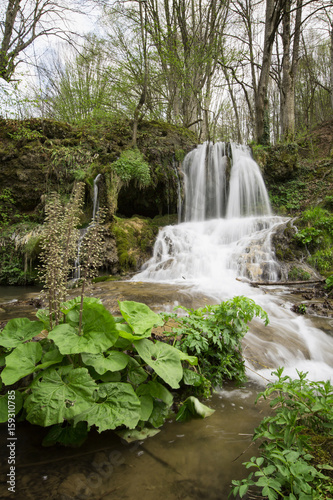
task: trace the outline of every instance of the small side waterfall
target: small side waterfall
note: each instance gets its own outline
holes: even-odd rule
[[[333,339],[320,330],[313,327],[310,321],[291,312],[290,305],[284,309],[278,296],[272,296],[235,279],[241,277],[256,281],[264,280],[279,281],[280,269],[271,246],[271,235],[279,225],[285,223],[288,219],[272,215],[267,192],[259,168],[246,147],[231,144],[232,164],[230,168],[226,145],[222,143],[215,144],[205,143],[187,155],[183,163],[185,198],[185,222],[164,228],[159,232],[152,257],[132,280],[171,283],[178,288],[187,284],[187,294],[190,287],[206,294],[211,303],[216,303],[236,295],[244,295],[253,299],[267,311],[271,323],[267,328],[253,320],[251,328],[244,340],[244,353],[249,370],[248,375],[262,382],[262,377],[272,379],[271,372],[279,366],[285,366],[285,372],[292,376],[297,376],[295,369],[309,372],[309,377],[314,380],[333,379]]]
[[[93,220],[94,220],[99,208],[98,189],[98,182],[101,177],[101,174],[99,174],[95,177],[94,182],[94,189],[93,208]]]

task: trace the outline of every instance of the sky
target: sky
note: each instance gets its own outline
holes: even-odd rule
[[[19,119],[23,117],[29,105],[27,96],[31,87],[35,84],[38,84],[37,75],[34,67],[50,55],[51,51],[58,50],[64,50],[66,44],[56,37],[52,36],[50,37],[41,37],[35,40],[34,44],[26,49],[24,57],[29,63],[24,62],[19,64],[16,74],[18,81],[9,83],[0,78],[0,117],[7,118],[15,118]],[[70,14],[68,20],[60,22],[63,26],[64,30],[68,28],[72,31],[83,35],[95,30],[98,22],[98,8],[92,10],[90,9],[88,15],[75,13]],[[0,21],[4,20],[5,12],[5,4],[1,0],[0,9]]]

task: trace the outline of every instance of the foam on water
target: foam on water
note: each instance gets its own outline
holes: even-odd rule
[[[141,272],[133,278],[137,281],[142,281],[191,284],[195,290],[199,290],[208,295],[216,302],[238,295],[244,295],[253,299],[267,311],[271,324],[265,328],[257,321],[252,322],[250,330],[244,340],[244,352],[249,376],[258,380],[272,379],[271,372],[279,366],[285,366],[286,373],[297,377],[296,370],[309,372],[308,376],[314,380],[333,379],[333,338],[313,326],[309,320],[295,314],[285,308],[279,299],[236,279],[255,281],[277,281],[280,276],[280,269],[271,245],[271,237],[278,226],[285,223],[287,219],[272,215],[267,193],[259,168],[251,157],[248,148],[232,145],[232,164],[229,187],[226,172],[227,166],[226,145],[205,143],[189,154],[184,160],[185,200],[185,222],[163,228],[157,237],[152,258],[147,262]]]

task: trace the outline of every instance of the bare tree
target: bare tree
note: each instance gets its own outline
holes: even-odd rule
[[[283,17],[282,22],[283,28],[282,37],[283,47],[282,70],[281,103],[281,134],[283,138],[293,140],[295,131],[295,82],[299,60],[299,50],[301,30],[302,14],[303,0],[297,0],[296,7],[296,11],[293,34],[292,31],[291,14],[292,4],[292,0],[286,0],[283,9]]]
[[[22,55],[27,48],[38,38],[43,37],[56,36],[70,42],[73,33],[70,29],[66,28],[65,21],[70,13],[78,13],[80,4],[83,4],[84,0],[38,0],[1,0],[6,2],[3,8],[2,15],[2,19],[0,19],[0,34],[1,38],[0,47],[0,77],[8,82],[12,80],[16,67],[22,60]]]

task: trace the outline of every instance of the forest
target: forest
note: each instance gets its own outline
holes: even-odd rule
[[[333,495],[332,413],[333,215],[333,0],[3,0],[0,11],[0,433],[10,444],[0,454],[0,497],[93,500],[130,498],[184,500],[240,498],[251,499],[326,500]],[[10,293],[33,285],[32,296]]]
[[[160,120],[183,126],[195,132],[199,141],[220,139],[264,144],[290,140],[333,115],[333,39],[332,2],[327,0],[203,1],[96,1],[25,1],[5,1],[2,9],[0,63],[0,78],[11,85],[3,87],[3,93],[9,93],[13,101],[17,100],[16,117],[25,118],[36,116],[74,123],[127,118],[133,121],[133,145],[136,141],[137,124],[141,120]],[[18,98],[14,91],[21,86],[23,90]]]

